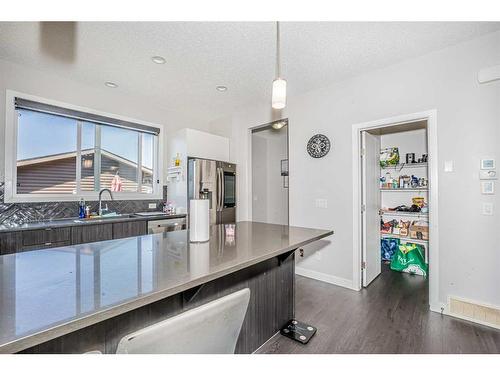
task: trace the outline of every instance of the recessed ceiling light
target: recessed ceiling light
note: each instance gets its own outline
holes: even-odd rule
[[[216,90],[220,91],[218,92],[223,92],[227,91],[228,88],[226,86],[218,85],[220,86],[216,86]]]
[[[151,58],[154,63],[159,64],[165,64],[166,62],[165,58],[164,58],[161,56],[154,56]]]
[[[110,88],[117,88],[118,86],[117,84],[113,82],[107,81],[106,83],[105,81],[105,86],[109,87]]]

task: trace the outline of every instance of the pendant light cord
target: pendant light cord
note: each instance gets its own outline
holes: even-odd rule
[[[280,63],[281,56],[280,45],[280,28],[279,21],[277,21],[276,24],[276,72],[276,78],[280,78],[281,76]]]

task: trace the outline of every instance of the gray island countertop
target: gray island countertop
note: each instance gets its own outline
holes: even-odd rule
[[[212,227],[210,241],[206,243],[193,244],[188,242],[188,230],[178,231],[142,236],[0,256],[0,353],[14,353],[173,295],[269,259],[333,234],[333,231],[250,222],[240,222],[235,225],[216,225]]]

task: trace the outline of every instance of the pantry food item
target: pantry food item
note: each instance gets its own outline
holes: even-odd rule
[[[410,221],[407,221],[401,220],[399,223],[400,230],[399,231],[400,236],[405,237],[407,237],[409,234]]]
[[[414,204],[410,207],[403,205],[388,209],[389,211],[406,212],[420,212],[421,210],[422,209],[418,206]]]
[[[380,227],[381,233],[392,233],[393,225],[393,221],[395,220],[392,220],[388,222],[383,222],[381,219],[381,229]]]
[[[411,225],[409,229],[410,229],[410,237],[414,239],[424,240],[428,240],[429,238],[429,229],[428,222],[424,221],[414,221]]]
[[[382,149],[380,152],[380,166],[382,167],[386,167],[392,165],[397,165],[399,162],[399,149],[396,147],[390,147],[388,148]]]
[[[421,208],[424,207],[425,203],[425,198],[423,197],[413,197],[412,200],[413,205],[415,205]]]

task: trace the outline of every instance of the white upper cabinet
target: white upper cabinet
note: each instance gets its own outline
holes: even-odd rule
[[[220,136],[201,131],[190,129],[186,129],[187,156],[229,162],[229,139],[225,137]]]

